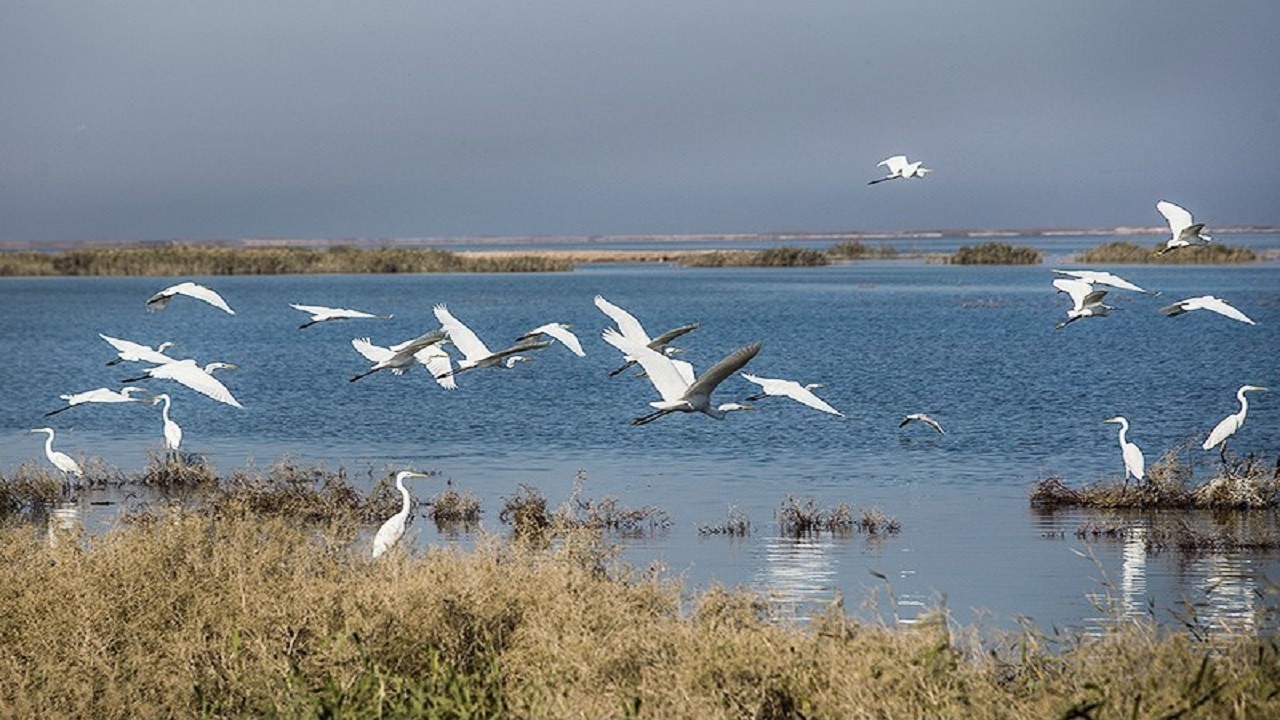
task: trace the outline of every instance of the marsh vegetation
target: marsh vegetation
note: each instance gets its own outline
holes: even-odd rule
[[[960,265],[1032,265],[1042,262],[1043,253],[1031,247],[1013,245],[1001,242],[987,242],[972,246],[963,246],[950,256],[948,263]]]
[[[1143,263],[1166,264],[1223,264],[1255,262],[1260,259],[1257,253],[1246,247],[1213,243],[1205,246],[1195,246],[1183,248],[1160,255],[1155,254],[1165,246],[1163,242],[1148,246],[1142,246],[1130,241],[1124,240],[1106,243],[1084,251],[1075,258],[1076,262],[1089,264],[1102,263],[1113,263],[1132,264]]]

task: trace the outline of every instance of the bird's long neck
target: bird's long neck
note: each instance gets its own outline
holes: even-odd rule
[[[409,492],[403,483],[403,478],[398,477],[396,481],[396,486],[402,495],[402,506],[401,513],[406,515],[409,513],[411,506],[411,497]]]
[[[1246,394],[1246,389],[1242,388],[1236,393],[1241,406],[1240,410],[1238,414],[1243,418],[1247,413],[1248,405]]]
[[[52,455],[53,451],[52,444],[54,437],[54,432],[47,432],[47,435],[45,443],[47,455]]]
[[[170,408],[170,398],[164,396],[163,400],[162,413],[162,417],[165,422],[170,422],[169,412]]]
[[[1119,441],[1122,446],[1126,443],[1126,436],[1128,428],[1127,420],[1123,419],[1118,420],[1120,425],[1119,437]]]

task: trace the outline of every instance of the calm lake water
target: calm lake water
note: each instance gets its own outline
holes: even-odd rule
[[[1078,539],[1081,523],[1117,521],[1144,528],[1151,519],[1083,513],[1038,514],[1027,506],[1030,485],[1051,474],[1075,485],[1121,474],[1123,465],[1110,415],[1126,415],[1149,463],[1239,409],[1233,394],[1241,384],[1280,385],[1280,263],[1227,267],[1106,267],[1162,297],[1111,291],[1114,314],[1054,330],[1070,302],[1052,291],[1050,267],[956,267],[900,261],[801,269],[685,269],[663,266],[595,266],[564,274],[195,278],[218,289],[237,312],[233,317],[189,298],[177,298],[164,313],[145,313],[143,303],[167,278],[0,278],[0,335],[7,361],[0,371],[0,473],[43,458],[43,438],[27,430],[52,423],[60,450],[134,470],[162,443],[158,407],[87,405],[45,420],[60,394],[117,385],[142,365],[104,366],[114,355],[97,332],[154,345],[174,339],[173,356],[237,363],[221,378],[246,407],[238,411],[161,380],[143,384],[174,396],[172,414],[185,430],[184,449],[205,454],[220,470],[269,465],[283,456],[381,477],[390,468],[435,469],[443,476],[416,486],[420,499],[439,491],[444,478],[482,498],[485,530],[504,532],[496,516],[503,500],[528,483],[557,505],[569,497],[578,471],[586,473],[583,496],[666,510],[670,527],[648,536],[624,539],[626,559],[641,565],[657,562],[696,589],[718,582],[764,589],[804,610],[842,593],[851,610],[875,592],[881,616],[908,619],[944,603],[960,622],[1006,627],[1025,617],[1044,627],[1097,627],[1101,595],[1125,610],[1174,624],[1185,615],[1247,627],[1264,604],[1268,578],[1280,580],[1280,560],[1273,553],[1145,554],[1137,542]],[[702,325],[680,343],[699,371],[755,339],[765,343],[748,372],[827,385],[818,392],[849,417],[839,419],[776,397],[760,402],[760,412],[732,413],[724,422],[681,413],[640,428],[628,425],[657,396],[646,380],[607,376],[620,357],[598,337],[609,322],[591,303],[597,292],[630,311],[654,334],[691,321]],[[437,327],[430,308],[443,302],[495,349],[545,321],[573,323],[588,357],[554,346],[510,371],[480,370],[460,375],[458,391],[443,391],[419,368],[401,378],[383,372],[349,384],[368,364],[349,344],[357,336],[388,346]],[[897,535],[789,538],[780,534],[774,513],[788,497],[883,510],[902,524]],[[1248,420],[1230,448],[1274,458],[1280,450],[1280,392],[1252,394]],[[1157,310],[1168,302],[1205,293],[1227,298],[1259,323],[1253,327],[1204,311],[1166,319]],[[306,319],[289,302],[343,306],[396,315],[392,321],[349,321],[296,329]],[[698,526],[724,524],[734,507],[753,523],[747,538],[699,535]],[[472,541],[474,535],[442,536],[421,517],[408,534],[418,544]],[[922,411],[937,417],[949,434],[897,424],[904,413]],[[756,386],[734,377],[716,393],[719,402],[747,397]],[[1277,524],[1270,515],[1216,518],[1219,523]],[[110,521],[109,510],[86,509],[86,522],[95,529]],[[1202,473],[1211,470],[1217,454],[1197,452]]]

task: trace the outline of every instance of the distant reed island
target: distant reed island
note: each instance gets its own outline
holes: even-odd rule
[[[836,262],[900,259],[963,265],[1032,265],[1042,263],[1045,254],[1034,248],[993,241],[963,246],[954,252],[902,252],[884,242],[868,243],[855,239],[839,241],[822,250],[784,245],[761,250],[683,250],[676,247],[647,250],[451,250],[415,247],[361,247],[340,244],[329,247],[176,244],[98,247],[51,252],[31,251],[0,251],[0,276],[133,276],[446,273],[567,272],[584,263],[670,263],[687,267],[820,267]],[[1160,244],[1147,247],[1128,241],[1115,241],[1096,246],[1076,256],[1075,261],[1087,263],[1232,264],[1257,262],[1268,258],[1246,247],[1216,244],[1157,255]]]

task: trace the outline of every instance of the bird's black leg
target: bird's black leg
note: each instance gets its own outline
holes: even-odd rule
[[[614,377],[623,372],[635,364],[635,361],[630,361],[625,364],[619,368],[609,373],[609,377]]]
[[[671,412],[671,410],[665,409],[661,409],[644,416],[632,420],[630,424],[637,426],[647,424]]]

